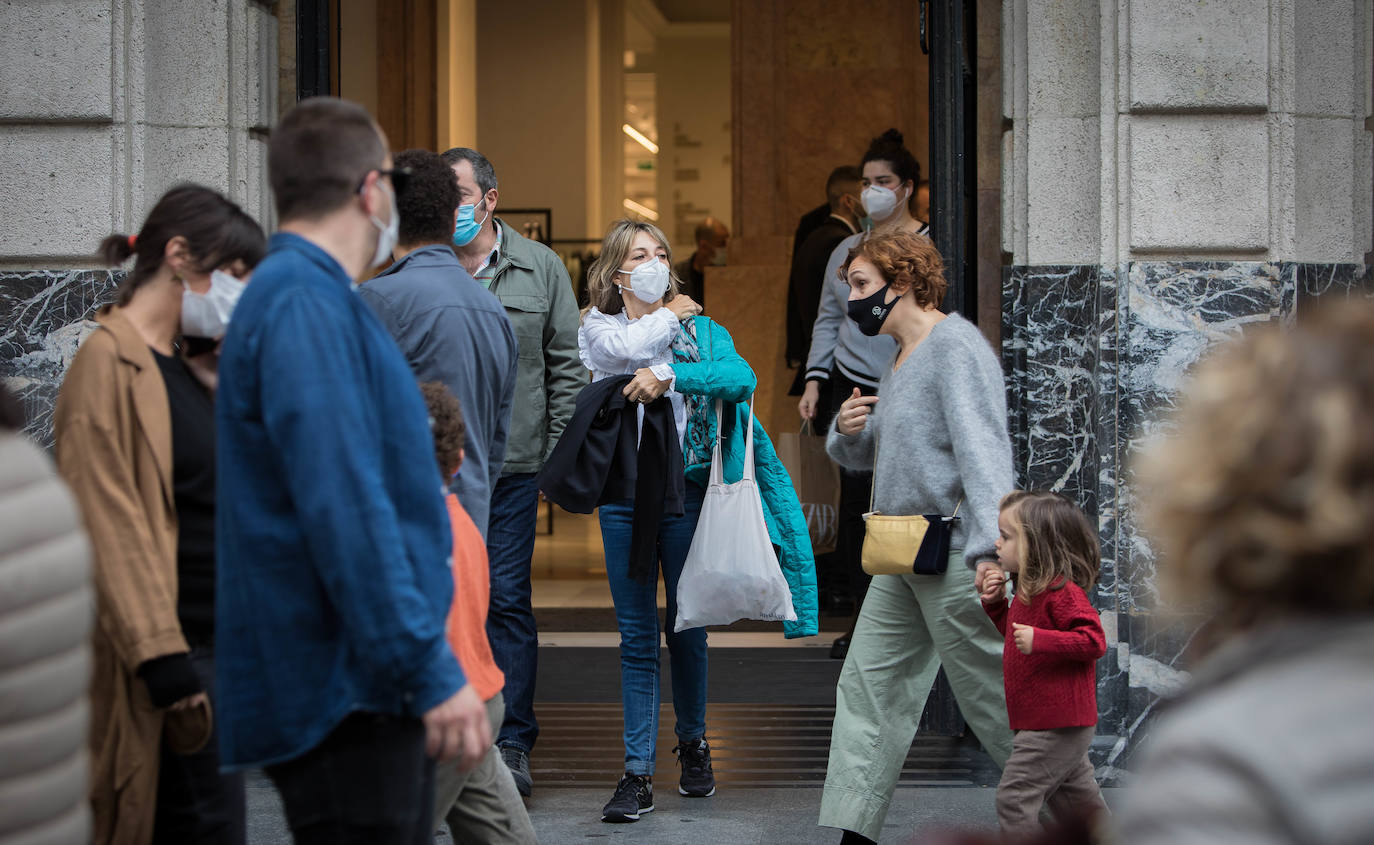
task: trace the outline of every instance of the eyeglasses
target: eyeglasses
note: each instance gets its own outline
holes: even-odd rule
[[[406,167],[401,168],[384,169],[380,168],[366,172],[356,185],[355,192],[361,192],[365,184],[367,176],[372,172],[376,172],[381,176],[389,176],[395,195],[403,193],[413,169]]]

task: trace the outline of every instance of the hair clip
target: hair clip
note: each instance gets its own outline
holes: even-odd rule
[[[136,249],[136,243],[137,235],[129,235],[127,239],[128,246],[131,251]]]

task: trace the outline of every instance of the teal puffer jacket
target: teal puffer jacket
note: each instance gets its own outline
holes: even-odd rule
[[[792,483],[761,423],[754,419],[754,456],[757,480],[770,539],[779,550],[779,562],[791,592],[797,621],[784,623],[784,634],[788,639],[819,634],[817,585],[814,558],[807,526]],[[701,363],[674,363],[677,392],[723,399],[725,407],[721,423],[727,434],[722,444],[723,474],[726,483],[738,482],[743,475],[745,430],[749,417],[748,401],[756,386],[756,378],[748,362],[739,355],[727,330],[705,316],[693,317],[701,358]],[[710,462],[688,465],[685,478],[705,488],[709,483]],[[711,430],[705,442],[714,442],[714,414],[708,421]]]

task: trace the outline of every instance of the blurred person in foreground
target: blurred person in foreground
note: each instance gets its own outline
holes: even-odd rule
[[[1162,713],[1117,817],[1118,842],[1137,843],[1366,843],[1374,840],[1374,676],[1374,319],[1374,310],[1366,303],[1324,308],[1292,329],[1264,328],[1225,348],[1200,368],[1180,410],[1177,432],[1147,455],[1141,470],[1147,522],[1159,547],[1166,584],[1178,597],[1213,614],[1204,634],[1210,648],[1185,689]]]
[[[92,822],[89,802],[87,738],[90,712],[88,693],[91,670],[91,630],[95,615],[91,583],[91,550],[76,502],[41,449],[23,436],[24,417],[20,401],[0,383],[0,624],[4,645],[0,650],[0,736],[5,737],[0,758],[0,845],[91,842]],[[18,796],[41,794],[41,800],[21,800]]]
[[[296,843],[423,845],[432,842],[435,759],[474,767],[491,741],[485,707],[445,640],[445,622],[453,594],[451,533],[444,495],[434,479],[433,448],[424,401],[398,346],[353,288],[355,280],[390,258],[399,235],[395,193],[404,191],[405,172],[393,169],[386,138],[362,106],[319,96],[299,102],[274,129],[268,147],[268,170],[281,227],[239,304],[222,348],[218,399],[217,660],[222,761],[229,771],[262,766],[279,790]]]

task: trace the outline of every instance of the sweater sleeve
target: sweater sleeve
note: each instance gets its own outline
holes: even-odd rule
[[[1034,651],[1039,653],[1054,654],[1067,658],[1092,662],[1101,658],[1106,652],[1105,636],[1098,613],[1091,605],[1082,591],[1076,584],[1070,583],[1061,589],[1050,593],[1046,609],[1049,618],[1054,625],[1054,629],[1036,628],[1034,639]]]
[[[982,560],[995,558],[998,506],[1002,497],[1014,488],[1010,442],[1008,437],[1004,382],[1000,367],[990,348],[974,327],[968,324],[957,348],[969,366],[960,368],[951,360],[943,370],[939,389],[942,408],[952,440],[964,500],[960,513],[967,527],[964,552],[966,565],[972,569]]]
[[[870,472],[874,471],[875,441],[873,434],[874,419],[871,414],[868,422],[860,432],[851,436],[840,434],[836,426],[832,425],[826,441],[826,451],[830,457],[846,469],[863,472]]]
[[[1009,604],[1008,599],[1005,597],[991,603],[986,602],[982,602],[983,608],[998,630],[1005,637]]]

